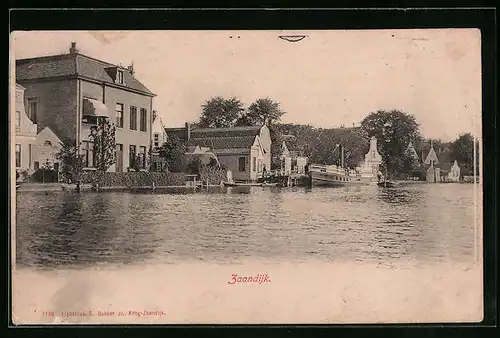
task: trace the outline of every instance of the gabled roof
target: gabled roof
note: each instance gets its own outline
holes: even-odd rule
[[[219,128],[193,128],[191,131],[191,138],[214,138],[237,137],[247,137],[252,136],[254,137],[260,134],[261,126],[247,126],[243,127]]]
[[[165,134],[166,134],[168,138],[177,138],[180,140],[181,140],[185,141],[186,135],[186,130],[183,126],[182,128],[164,128]]]
[[[255,136],[246,136],[244,137],[225,137],[203,138],[191,138],[187,145],[196,145],[202,147],[208,147],[212,149],[218,150],[223,149],[236,149],[243,148],[247,149],[253,146],[255,140]]]
[[[77,76],[100,82],[112,84],[128,89],[140,92],[151,97],[155,95],[150,90],[131,74],[128,69],[114,65],[110,63],[95,59],[79,53],[67,54],[16,60],[16,81],[24,81],[37,80],[47,78]],[[111,68],[117,68],[123,71],[124,79],[124,85],[116,84],[108,69]]]
[[[437,156],[435,152],[433,147],[432,146],[424,162],[427,165],[431,164],[431,160],[434,164],[439,164],[439,161]]]
[[[52,146],[60,146],[61,141],[59,137],[54,133],[50,127],[45,127],[38,133],[36,137],[36,142],[40,144],[41,144],[48,140],[52,143]]]

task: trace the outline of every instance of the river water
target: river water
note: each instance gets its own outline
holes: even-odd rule
[[[287,281],[290,292],[298,292],[298,273],[326,278],[325,267],[335,267],[339,294],[344,291],[343,299],[352,296],[345,288],[372,276],[375,282],[360,287],[361,292],[381,292],[394,283],[393,290],[401,289],[401,302],[411,302],[405,294],[406,286],[421,279],[411,292],[419,305],[426,301],[424,290],[435,289],[428,301],[434,304],[446,288],[455,290],[453,281],[442,279],[453,277],[477,287],[471,295],[464,294],[465,285],[456,286],[461,295],[450,294],[452,301],[442,302],[450,312],[449,319],[437,305],[437,312],[446,320],[471,316],[470,312],[457,314],[454,308],[463,304],[455,303],[464,297],[473,309],[482,307],[480,283],[481,239],[480,208],[476,203],[480,186],[472,184],[409,184],[386,189],[370,186],[335,188],[282,188],[258,187],[218,188],[196,193],[114,193],[26,192],[17,194],[16,227],[16,271],[19,283],[19,304],[34,309],[64,307],[84,302],[85,306],[103,307],[99,300],[89,301],[90,294],[105,300],[104,285],[117,282],[130,297],[130,284],[142,274],[149,286],[161,289],[161,279],[168,280],[182,293],[182,284],[204,292],[195,305],[186,308],[184,315],[175,316],[170,312],[170,321],[183,322],[187,317],[194,322],[223,322],[230,317],[200,310],[209,284],[220,300],[226,289],[216,289],[227,282],[237,266],[244,273],[259,273],[258,265],[267,264],[275,288],[278,276]],[[348,310],[339,311],[338,316],[317,314],[319,321],[356,322],[370,320],[391,321],[391,317],[363,315],[354,306],[352,318],[347,316]],[[70,296],[56,296],[63,288],[78,289],[83,277],[87,298],[78,302]],[[256,312],[257,303],[229,321],[250,322],[255,319],[264,320]],[[46,290],[31,294],[38,300],[29,301],[27,288],[47,282]],[[244,292],[269,305],[270,294],[262,295],[258,290]],[[145,307],[140,297],[121,306],[129,308]],[[282,316],[280,322],[309,316],[295,312]],[[162,299],[163,308],[172,311],[172,294]],[[193,281],[193,271],[204,281],[203,287]],[[159,307],[154,295],[150,294],[150,306]],[[295,270],[293,288],[290,284],[290,268]],[[117,304],[119,296],[115,294],[107,304]],[[474,275],[456,275],[465,271],[477,271]],[[421,319],[425,321],[427,311],[420,309]],[[419,315],[407,311],[410,319]],[[306,270],[313,266],[323,267],[315,270]],[[44,318],[29,317],[36,322]],[[442,284],[428,284],[437,280]],[[188,270],[191,278],[184,276]],[[97,279],[100,286],[92,284]]]

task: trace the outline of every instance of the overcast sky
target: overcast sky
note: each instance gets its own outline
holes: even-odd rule
[[[467,30],[433,30],[285,31],[136,31],[118,32],[104,31],[16,32],[12,35],[14,58],[23,58],[68,53],[71,42],[75,41],[80,52],[89,56],[125,66],[133,62],[137,78],[156,94],[153,105],[159,112],[167,126],[181,126],[186,121],[195,121],[199,117],[202,103],[213,96],[238,97],[248,106],[257,98],[268,96],[279,102],[286,113],[282,121],[325,127],[358,124],[368,113],[381,109],[400,109],[415,116],[425,137],[453,140],[460,133],[470,132],[480,135],[481,91],[480,31],[471,29]],[[279,39],[279,35],[297,35],[308,35],[302,41],[293,43]]]

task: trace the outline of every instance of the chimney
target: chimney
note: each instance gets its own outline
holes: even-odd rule
[[[75,54],[79,51],[76,48],[76,42],[71,42],[71,46],[69,50],[70,54]]]
[[[132,61],[131,65],[130,65],[127,67],[132,76],[136,75],[135,74],[133,63]]]
[[[191,128],[190,124],[191,123],[187,122],[185,124],[185,130],[186,134],[185,136],[185,140],[188,141],[190,140]]]

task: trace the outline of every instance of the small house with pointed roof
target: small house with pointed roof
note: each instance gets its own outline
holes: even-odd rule
[[[192,126],[187,122],[183,128],[165,128],[167,140],[174,137],[186,143],[189,153],[193,152],[197,149],[210,149],[210,152],[214,154],[221,165],[232,172],[232,176],[235,181],[256,181],[265,171],[270,169],[271,155],[271,142],[269,129],[266,125],[224,128],[200,128]]]
[[[453,158],[451,150],[445,147],[438,147],[437,152],[431,140],[430,147],[428,150],[427,155],[423,161],[423,165],[426,172],[426,180],[431,183],[442,182],[459,182],[463,171],[460,164]]]
[[[306,168],[308,161],[308,157],[302,156],[299,152],[294,150],[290,150],[285,141],[283,141],[281,148],[280,158],[281,164],[281,174],[284,176],[290,176],[291,174],[295,174],[304,175],[306,172]]]
[[[52,131],[50,127],[46,127],[38,133],[35,141],[31,148],[33,168],[35,171],[44,165],[49,164],[56,172],[59,168],[59,162],[57,158],[56,159],[56,154],[61,150],[62,146],[61,141],[56,134]]]

